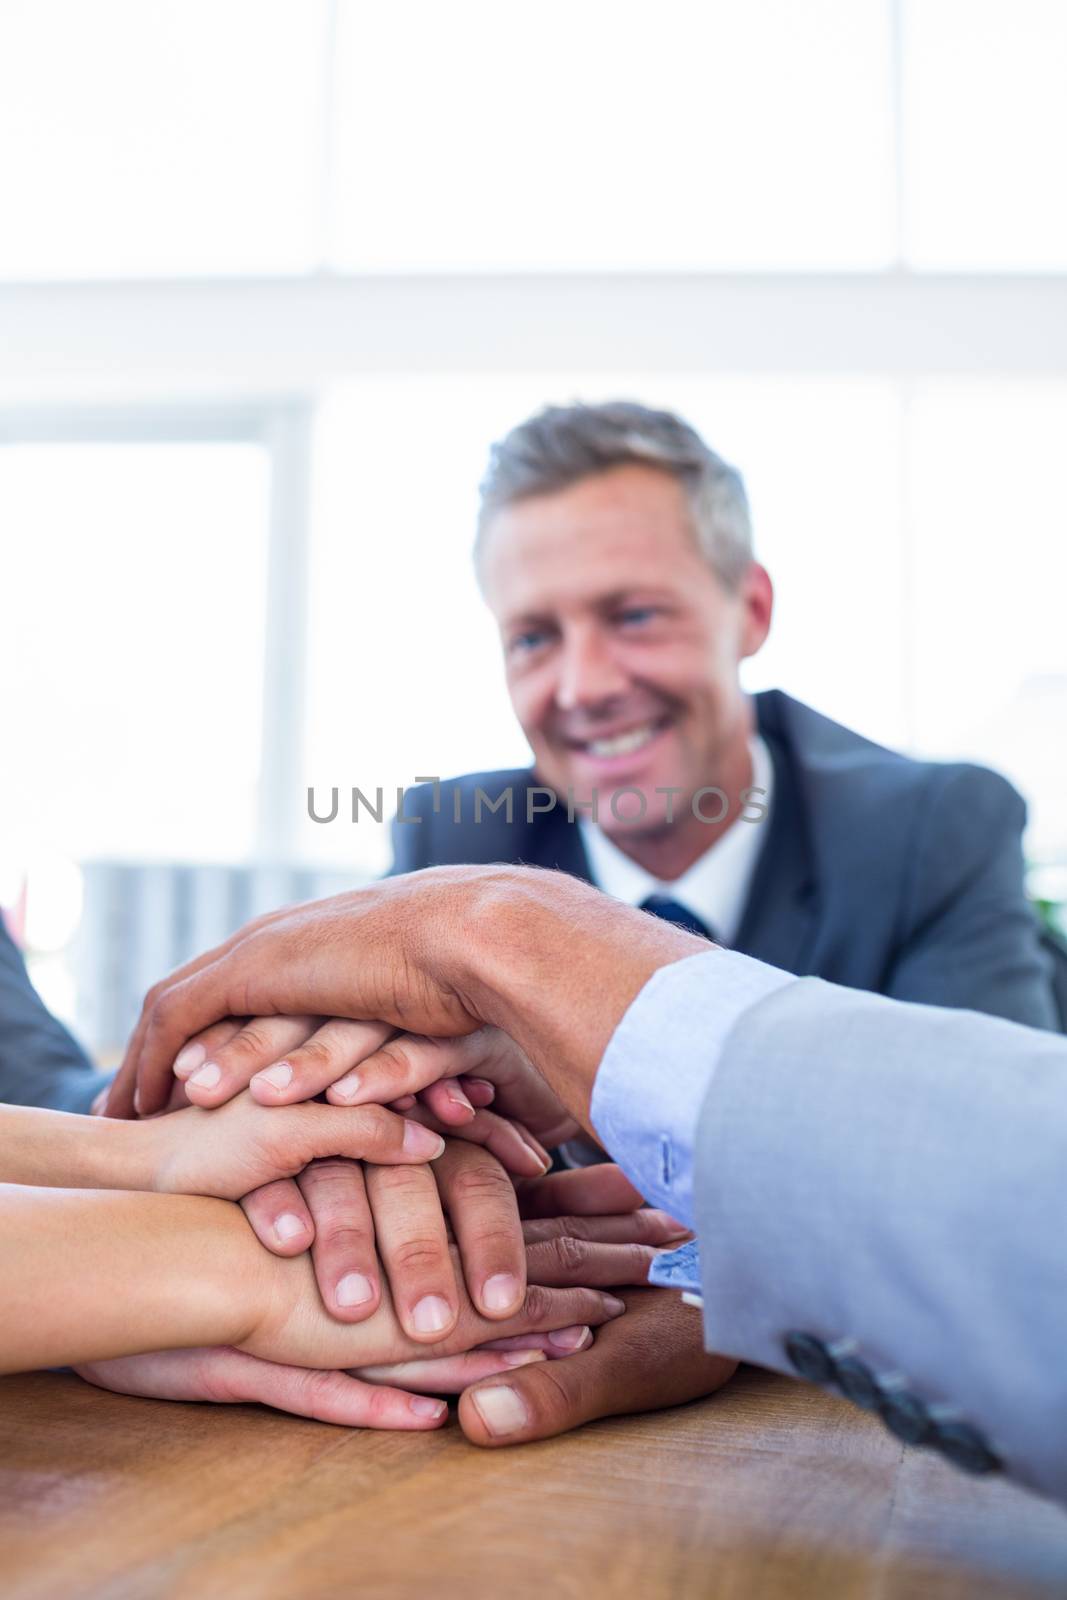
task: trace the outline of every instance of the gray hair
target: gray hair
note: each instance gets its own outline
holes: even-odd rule
[[[561,490],[587,477],[624,464],[648,464],[665,470],[680,483],[690,504],[697,545],[725,585],[735,588],[753,554],[749,506],[742,476],[706,445],[696,430],[672,412],[655,410],[634,402],[613,402],[549,407],[520,424],[491,447],[489,465],[481,486],[475,561],[479,564],[490,519],[499,509],[524,499]]]

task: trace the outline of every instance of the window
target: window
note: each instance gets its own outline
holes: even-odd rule
[[[911,490],[915,569],[912,665],[917,746],[925,752],[984,761],[1009,774],[1030,801],[1029,853],[1036,862],[1067,861],[1067,639],[1064,628],[1064,597],[1067,593],[1067,484],[1061,467],[1063,438],[1067,435],[1067,383],[957,383],[942,381],[922,384],[912,405]]]
[[[253,852],[257,821],[268,541],[269,460],[264,446],[253,442],[55,442],[0,445],[0,524],[5,530],[5,581],[0,616],[0,676],[5,685],[3,849],[39,839],[75,858],[239,859]]]

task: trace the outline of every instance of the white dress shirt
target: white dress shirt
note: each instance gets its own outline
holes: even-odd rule
[[[699,1116],[727,1037],[747,1009],[796,978],[792,975],[732,951],[711,949],[657,969],[622,1017],[607,1047],[593,1087],[590,1112],[597,1138],[650,1204],[657,1206],[687,1226],[693,1226],[693,1150]]]
[[[765,742],[757,735],[750,742],[752,762],[752,788],[758,791],[759,803],[766,809],[758,821],[735,820],[701,857],[676,880],[669,882],[656,878],[625,854],[590,818],[579,818],[579,826],[593,881],[602,890],[625,903],[637,906],[653,895],[665,896],[691,912],[724,944],[732,943],[739,929],[770,816],[773,799],[774,775],[773,762]]]

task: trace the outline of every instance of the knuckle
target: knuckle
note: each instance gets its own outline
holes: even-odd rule
[[[399,1118],[383,1106],[372,1105],[345,1112],[346,1117],[357,1119],[361,1135],[367,1142],[386,1143],[390,1136],[399,1131]]]
[[[302,1178],[316,1187],[331,1187],[343,1182],[346,1188],[358,1183],[360,1175],[358,1164],[348,1158],[341,1156],[326,1156],[317,1158],[309,1164]]]
[[[410,1203],[417,1204],[426,1196],[437,1193],[434,1178],[420,1165],[390,1164],[380,1165],[372,1164],[365,1169],[368,1185],[375,1197],[386,1197],[390,1204]]]
[[[363,1255],[372,1249],[372,1235],[370,1229],[347,1218],[329,1217],[319,1222],[318,1231],[319,1242],[333,1249]]]
[[[396,1398],[395,1392],[388,1388],[369,1386],[363,1401],[365,1409],[364,1425],[385,1427],[390,1425],[395,1414]]]
[[[646,1281],[651,1263],[652,1255],[648,1246],[640,1243],[633,1243],[625,1247],[626,1255],[626,1265],[628,1272],[628,1280],[623,1280],[638,1283]]]
[[[312,1413],[320,1406],[327,1405],[331,1398],[336,1374],[330,1371],[311,1369],[303,1369],[294,1379],[297,1400]]]
[[[247,1025],[224,1045],[220,1046],[219,1053],[238,1061],[255,1060],[266,1054],[273,1054],[274,1042],[268,1025],[253,1023]]]
[[[489,1202],[494,1204],[505,1203],[510,1210],[515,1208],[514,1191],[505,1170],[496,1162],[465,1163],[451,1176],[450,1187],[453,1200],[461,1204],[469,1204]]]
[[[475,1225],[464,1239],[464,1256],[476,1253],[482,1258],[487,1257],[507,1263],[508,1269],[522,1273],[528,1262],[517,1231],[507,1224],[487,1225],[483,1223]]]
[[[334,1057],[327,1043],[317,1036],[313,1036],[301,1045],[299,1050],[290,1053],[290,1062],[295,1056],[297,1067],[319,1067],[332,1065]]]
[[[527,1289],[523,1307],[523,1314],[525,1318],[534,1323],[542,1321],[548,1316],[551,1304],[551,1300],[547,1290],[539,1285],[530,1285]]]
[[[264,1185],[245,1194],[240,1201],[241,1207],[251,1221],[272,1220],[278,1207],[280,1185]]]
[[[179,1003],[174,990],[165,990],[151,1004],[151,1019],[158,1027],[168,1027],[177,1013]]]
[[[661,1236],[664,1228],[665,1216],[663,1212],[652,1209],[640,1208],[632,1213],[635,1236],[638,1243],[645,1245],[657,1241]]]
[[[560,1430],[574,1411],[574,1397],[571,1391],[572,1378],[555,1370],[557,1362],[538,1363],[536,1381],[527,1384],[525,1396],[538,1425]]]
[[[446,1250],[441,1242],[429,1236],[415,1236],[396,1244],[391,1252],[391,1264],[394,1269],[406,1273],[416,1274],[441,1269],[446,1257]]]
[[[567,1274],[578,1272],[587,1264],[589,1253],[585,1242],[570,1234],[561,1234],[552,1241],[553,1252],[558,1266]]]
[[[149,987],[146,993],[144,1004],[147,1007],[157,1002],[170,985],[172,974],[168,974],[155,982]]]
[[[409,1045],[393,1041],[385,1044],[374,1055],[374,1065],[382,1069],[386,1076],[405,1079],[410,1073],[413,1063],[412,1053]]]

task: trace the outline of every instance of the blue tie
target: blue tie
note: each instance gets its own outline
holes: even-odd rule
[[[689,909],[669,897],[654,894],[648,897],[642,904],[640,908],[682,929],[713,941],[714,935],[711,929]]]

